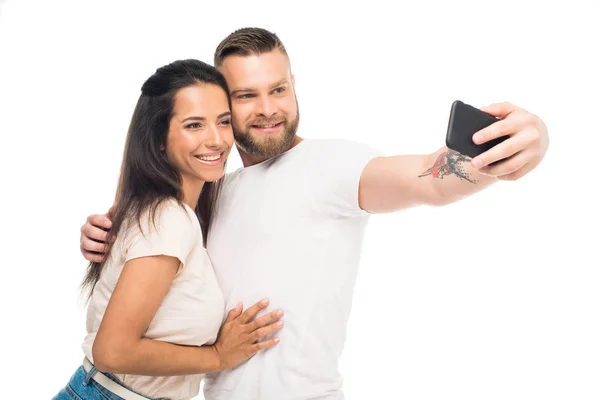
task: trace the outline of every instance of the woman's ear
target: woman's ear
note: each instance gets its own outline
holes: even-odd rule
[[[165,146],[163,145],[160,146],[160,151],[165,151]]]

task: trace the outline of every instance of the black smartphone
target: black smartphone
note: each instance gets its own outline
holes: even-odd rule
[[[467,156],[473,158],[488,150],[510,137],[508,136],[503,136],[482,144],[478,145],[473,142],[472,137],[478,131],[499,121],[499,119],[459,100],[455,100],[452,105],[446,138],[446,146],[450,149]]]

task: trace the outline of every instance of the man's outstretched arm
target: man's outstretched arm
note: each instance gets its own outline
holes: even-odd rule
[[[509,103],[499,103],[481,110],[503,119],[473,135],[473,142],[480,144],[508,134],[509,138],[476,158],[472,159],[445,147],[430,155],[409,155],[375,158],[365,168],[361,177],[359,191],[359,204],[362,209],[372,213],[387,213],[422,204],[439,206],[454,202],[482,190],[498,180],[515,180],[521,178],[535,168],[542,160],[547,150],[549,141],[546,126],[540,118]],[[489,165],[499,160],[498,164]]]

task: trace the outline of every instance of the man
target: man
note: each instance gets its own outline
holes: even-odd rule
[[[343,140],[303,140],[297,134],[299,115],[293,77],[285,48],[276,35],[263,29],[247,28],[234,32],[221,42],[215,52],[215,64],[225,76],[231,93],[234,135],[244,167],[227,175],[208,238],[207,247],[229,310],[239,301],[249,305],[265,295],[270,299],[270,307],[284,309],[287,326],[278,334],[282,341],[275,348],[259,354],[237,368],[207,377],[205,385],[206,399],[342,399],[342,378],[338,371],[338,363],[343,347],[364,230],[370,214],[396,211],[420,204],[444,205],[480,191],[498,180],[517,180],[540,164],[548,146],[546,125],[537,117],[511,104],[496,104],[483,110],[503,119],[473,136],[474,143],[482,143],[507,134],[511,137],[473,160],[444,148],[428,155],[383,157],[381,153],[367,146]],[[103,246],[89,239],[102,240],[102,232],[94,226],[106,226],[107,216],[91,216],[82,228],[82,252],[88,260],[96,260]],[[507,158],[492,166],[488,164]]]

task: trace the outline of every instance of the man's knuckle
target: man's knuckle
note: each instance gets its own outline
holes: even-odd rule
[[[538,118],[535,114],[529,113],[527,113],[526,119],[528,123],[535,126],[538,122]]]
[[[510,142],[506,144],[505,149],[505,153],[512,154],[516,153],[517,149],[515,144]],[[502,157],[501,156],[501,154],[497,154],[498,158]]]

